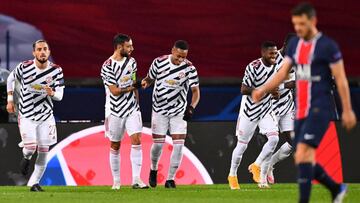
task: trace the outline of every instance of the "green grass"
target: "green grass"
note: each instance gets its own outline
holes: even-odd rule
[[[113,202],[122,203],[137,202],[148,203],[171,202],[169,203],[186,202],[192,203],[195,202],[203,202],[226,203],[231,202],[242,203],[282,203],[297,202],[297,185],[293,184],[275,184],[271,189],[261,190],[254,184],[241,184],[241,190],[233,191],[228,188],[228,185],[218,185],[184,186],[178,186],[177,189],[166,189],[162,186],[158,186],[156,189],[142,190],[134,190],[129,187],[123,187],[117,191],[111,190],[109,186],[74,187],[66,186],[55,186],[43,187],[45,192],[39,193],[29,192],[29,188],[21,186],[6,186],[0,187],[0,202],[13,202],[40,203],[44,202],[48,203],[57,202],[63,203],[70,202],[74,203],[79,202],[91,203],[92,202],[104,202],[108,203]],[[322,203],[327,203],[331,202],[330,195],[326,189],[319,185],[313,187],[311,202]],[[360,184],[349,184],[349,191],[344,202],[360,202]]]

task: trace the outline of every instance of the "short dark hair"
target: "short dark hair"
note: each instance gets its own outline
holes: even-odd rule
[[[34,51],[35,51],[36,44],[41,43],[46,43],[48,46],[49,48],[49,45],[47,41],[43,39],[38,39],[40,40],[35,41],[32,46]]]
[[[117,47],[117,45],[122,44],[125,42],[129,42],[131,40],[130,36],[129,36],[125,34],[119,33],[115,35],[113,39],[113,46],[115,50]]]
[[[276,44],[274,42],[270,41],[264,41],[261,45],[261,49],[264,50],[262,49],[267,49],[272,47],[276,47]]]
[[[188,50],[189,48],[189,44],[184,40],[178,40],[174,43],[174,47],[177,48],[184,50]]]
[[[304,14],[309,18],[315,17],[316,15],[316,11],[313,5],[307,2],[303,2],[294,7],[291,12],[292,16],[300,16]]]

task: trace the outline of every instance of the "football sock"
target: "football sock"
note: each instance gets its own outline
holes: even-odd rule
[[[179,139],[177,140],[173,140],[173,150],[171,156],[169,169],[168,176],[167,180],[174,180],[175,175],[178,168],[181,162],[183,155],[183,149],[185,141],[184,139]]]
[[[151,170],[158,170],[158,162],[160,158],[162,151],[163,146],[165,142],[165,137],[163,138],[153,138],[153,142],[150,153],[151,165]]]

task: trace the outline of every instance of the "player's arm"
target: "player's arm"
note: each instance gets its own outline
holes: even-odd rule
[[[9,75],[7,79],[7,104],[6,108],[9,114],[10,113],[14,113],[15,111],[15,105],[14,103],[13,96],[15,85],[15,80],[14,71],[12,71]]]
[[[252,92],[252,98],[255,102],[259,102],[263,96],[267,93],[269,93],[273,90],[277,88],[286,78],[291,69],[292,64],[292,60],[288,57],[286,57],[282,66],[279,70],[274,76],[273,78],[272,78],[264,85],[257,89]]]
[[[289,81],[284,83],[284,88],[289,89],[295,89],[296,85],[296,83],[294,79],[293,81]]]
[[[155,80],[155,79],[150,78],[148,74],[141,82],[141,84],[144,89],[150,87],[153,83]]]
[[[249,87],[247,85],[243,84],[241,86],[241,91],[242,95],[251,95],[253,91],[255,88]]]
[[[132,86],[127,87],[125,88],[121,88],[116,85],[109,85],[108,87],[112,95],[116,96],[120,96],[122,94],[130,92],[134,90],[136,90],[136,88]]]
[[[339,60],[338,62],[331,64],[330,65],[332,74],[335,78],[335,81],[340,98],[342,105],[343,112],[342,113],[342,122],[345,128],[349,130],[355,126],[356,124],[356,117],[353,111],[351,103],[350,92],[348,84],[348,81],[345,73],[343,60]]]
[[[61,101],[63,97],[64,91],[64,85],[63,72],[61,68],[59,66],[58,71],[59,71],[55,80],[55,82],[54,87],[49,87],[51,86],[46,85],[44,89],[46,90],[48,96],[50,96],[52,100],[59,101]]]
[[[191,87],[192,95],[191,106],[195,109],[199,102],[200,98],[200,90],[199,86],[193,86],[195,87]]]

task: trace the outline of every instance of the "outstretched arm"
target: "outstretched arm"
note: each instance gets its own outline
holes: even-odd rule
[[[252,93],[252,98],[255,102],[259,102],[263,96],[267,93],[269,93],[273,90],[277,88],[286,78],[290,70],[291,70],[292,62],[290,58],[285,58],[282,66],[279,71],[275,74],[273,78],[271,79],[261,87],[257,89],[255,89]]]

